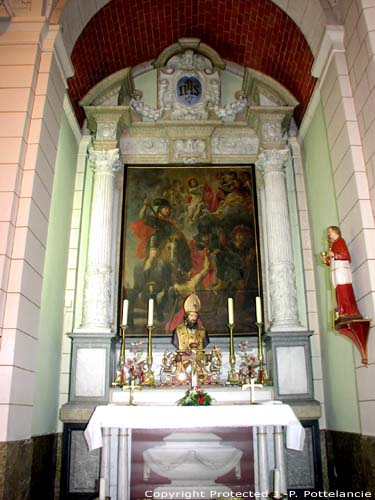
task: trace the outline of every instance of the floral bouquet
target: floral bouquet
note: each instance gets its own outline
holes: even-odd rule
[[[255,355],[248,352],[248,341],[243,341],[239,343],[241,362],[239,368],[239,372],[240,380],[242,384],[249,383],[249,380],[256,377],[256,373],[255,369],[258,365],[258,360]]]
[[[129,376],[130,380],[135,380],[137,384],[143,383],[144,379],[145,366],[146,362],[142,345],[142,341],[137,342],[132,342],[129,350],[131,355],[130,357],[126,358],[125,364],[128,371]]]
[[[212,397],[206,392],[202,390],[197,387],[194,387],[186,392],[185,396],[177,402],[177,406],[207,406],[211,405]]]

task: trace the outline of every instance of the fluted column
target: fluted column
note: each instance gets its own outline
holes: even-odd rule
[[[119,149],[110,150],[91,150],[90,155],[90,161],[95,173],[94,176],[89,237],[88,256],[84,294],[83,317],[83,329],[110,329],[112,321],[111,308],[111,282],[112,268],[111,264],[112,248],[114,177],[116,172],[119,168]]]
[[[260,156],[257,165],[264,177],[264,183],[266,207],[266,219],[269,281],[271,305],[271,331],[292,331],[300,326],[298,314],[297,298],[290,221],[289,217],[287,193],[284,165],[289,156],[289,149],[265,149]]]

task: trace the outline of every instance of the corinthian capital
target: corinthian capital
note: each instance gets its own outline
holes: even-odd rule
[[[264,149],[258,157],[256,164],[258,169],[265,175],[269,173],[276,172],[284,172],[284,166],[286,161],[290,158],[290,154],[289,149]]]
[[[119,159],[119,148],[109,150],[99,150],[91,149],[89,152],[89,159],[90,165],[96,173],[115,173],[121,169],[122,165]]]

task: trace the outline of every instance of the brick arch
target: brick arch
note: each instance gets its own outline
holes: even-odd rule
[[[296,24],[278,7],[270,0],[127,0],[112,0],[93,16],[82,32],[75,44],[71,56],[76,74],[68,81],[68,91],[80,122],[83,122],[83,113],[78,104],[79,100],[98,82],[115,71],[153,59],[166,47],[182,37],[196,37],[214,48],[223,58],[258,70],[274,78],[286,87],[300,102],[295,114],[297,122],[300,122],[316,82],[311,75],[311,68],[314,58],[306,39]]]

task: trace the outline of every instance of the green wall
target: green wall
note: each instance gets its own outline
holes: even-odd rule
[[[360,423],[357,392],[354,367],[353,345],[344,337],[335,332],[332,327],[332,300],[329,270],[320,260],[320,253],[323,249],[327,249],[326,228],[331,225],[338,225],[338,217],[335,191],[326,133],[326,127],[322,107],[320,103],[302,143],[302,151],[305,167],[307,192],[313,243],[313,251],[315,258],[315,269],[320,327],[327,425],[327,429],[350,432],[360,432]]]
[[[67,268],[70,232],[78,146],[65,114],[63,112],[55,168],[46,251],[43,282],[38,343],[38,351],[35,386],[32,434],[37,435],[56,432],[57,427],[59,400],[59,386],[64,310],[64,304]]]

